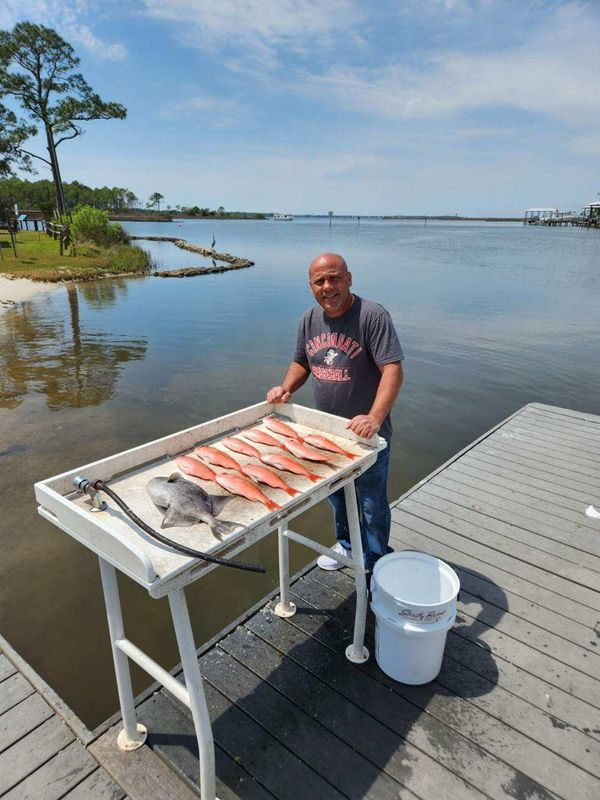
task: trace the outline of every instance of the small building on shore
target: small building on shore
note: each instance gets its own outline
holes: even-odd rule
[[[600,223],[600,201],[595,201],[584,206],[582,215],[585,221],[589,222]]]
[[[556,217],[559,213],[558,209],[554,208],[530,208],[525,211],[524,216],[524,220],[525,224],[545,224]]]

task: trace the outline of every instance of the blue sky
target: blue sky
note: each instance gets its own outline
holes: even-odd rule
[[[52,26],[77,49],[84,76],[103,98],[123,103],[129,110],[127,120],[89,123],[84,137],[62,145],[62,178],[96,185],[127,186],[143,199],[156,190],[171,204],[299,213],[400,214],[519,214],[530,205],[578,210],[600,193],[600,0],[561,2],[550,0],[382,0],[369,4],[352,0],[32,0],[1,0],[0,29],[25,19]]]

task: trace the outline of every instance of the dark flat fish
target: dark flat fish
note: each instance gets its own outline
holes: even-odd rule
[[[203,522],[209,525],[211,531],[216,538],[222,540],[223,534],[228,533],[237,527],[234,523],[222,522],[215,519],[230,498],[222,498],[209,495],[202,487],[185,479],[177,472],[168,477],[154,477],[147,483],[147,490],[152,501],[157,508],[164,512],[161,528],[181,526],[189,526]]]

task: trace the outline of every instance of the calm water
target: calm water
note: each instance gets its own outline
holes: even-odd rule
[[[390,492],[393,499],[471,441],[527,402],[542,402],[600,414],[600,234],[596,231],[531,228],[507,224],[439,224],[338,221],[296,219],[293,223],[246,221],[187,221],[182,224],[129,223],[126,227],[135,234],[178,236],[208,247],[214,232],[216,249],[255,260],[251,269],[187,279],[134,278],[63,287],[0,316],[0,486],[2,546],[0,604],[1,632],[92,727],[118,709],[96,558],[37,515],[32,489],[33,482],[262,400],[267,388],[280,381],[293,348],[297,318],[312,303],[305,276],[309,260],[324,249],[341,252],[351,265],[356,293],[384,302],[395,320],[406,355],[404,388],[395,409]],[[245,554],[245,561],[260,559],[271,567],[265,577],[218,569],[188,592],[198,646],[277,584],[274,543],[269,538]],[[120,584],[129,636],[169,669],[178,661],[166,601],[153,601],[128,579]],[[332,524],[326,503],[303,516],[295,528],[328,540]],[[170,245],[147,245],[166,268],[192,265],[203,261]],[[313,557],[310,552],[294,548],[294,568]],[[312,404],[309,387],[297,394],[297,402]],[[136,692],[150,682],[144,675],[135,673]]]

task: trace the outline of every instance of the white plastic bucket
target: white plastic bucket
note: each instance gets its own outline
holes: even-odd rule
[[[417,551],[401,551],[388,554],[380,559],[375,565],[371,581],[373,603],[392,620],[399,622],[403,621],[418,625],[434,625],[447,619],[460,588],[459,578],[450,566],[436,557]]]
[[[381,670],[396,681],[407,684],[418,685],[430,682],[437,676],[441,668],[447,633],[454,623],[456,612],[456,605],[453,601],[446,617],[436,623],[421,625],[402,620],[390,619],[387,610],[373,602],[372,609],[376,617],[375,648],[376,660]]]

